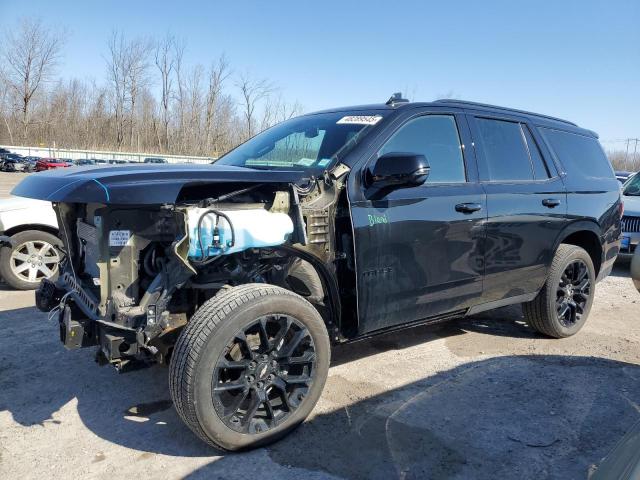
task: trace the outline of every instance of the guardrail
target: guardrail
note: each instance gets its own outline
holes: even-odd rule
[[[88,158],[110,160],[123,160],[133,162],[144,162],[144,159],[150,157],[166,159],[168,163],[178,163],[207,164],[216,160],[216,157],[206,157],[156,154],[150,153],[125,152],[92,150],[67,149],[47,147],[36,147],[0,145],[0,148],[4,148],[9,150],[14,153],[20,154],[24,156],[34,156],[52,158],[68,158],[73,160],[86,159]]]

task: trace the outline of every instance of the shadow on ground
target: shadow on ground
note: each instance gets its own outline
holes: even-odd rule
[[[313,471],[316,477],[377,478],[585,478],[590,465],[599,461],[640,415],[640,366],[592,357],[554,356],[505,356],[469,363],[362,401],[341,403],[334,411],[318,415],[283,440],[267,448],[240,454],[223,454],[204,445],[179,420],[169,401],[166,369],[159,367],[118,376],[112,369],[96,366],[90,350],[66,352],[56,340],[56,325],[31,308],[0,313],[5,334],[0,340],[0,410],[8,410],[16,422],[28,426],[58,421],[55,413],[75,398],[79,415],[86,427],[104,440],[137,450],[185,457],[221,455],[218,459],[191,474],[190,478],[246,478],[248,470],[264,478],[280,478],[290,467]],[[400,349],[448,336],[461,335],[473,328],[498,335],[537,335],[521,322],[518,308],[500,310],[495,317],[482,316],[438,327],[420,327],[337,348],[334,363],[345,363],[390,349]],[[324,393],[327,399],[344,398],[344,392],[355,387],[343,376],[331,376]]]
[[[476,479],[569,478],[585,478],[591,465],[600,461],[639,416],[640,386],[640,366],[590,357],[538,356],[509,356],[471,363],[314,418],[289,436],[267,449],[269,458],[280,466],[299,468],[343,478],[472,478]],[[249,454],[226,456],[193,473],[189,478],[242,478],[234,473]],[[325,395],[344,386],[329,381]],[[265,471],[269,472],[269,465],[263,460]]]
[[[631,260],[626,258],[617,260],[612,271],[610,275],[616,277],[631,278],[630,272],[630,268]]]

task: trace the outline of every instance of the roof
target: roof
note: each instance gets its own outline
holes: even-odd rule
[[[499,112],[510,113],[521,116],[526,116],[538,121],[542,122],[548,126],[566,129],[571,131],[598,137],[597,133],[580,127],[573,122],[549,115],[541,114],[523,110],[481,103],[469,101],[453,99],[439,99],[432,102],[400,102],[393,104],[375,104],[351,106],[328,109],[314,113],[350,112],[361,111],[384,110],[399,110],[407,108],[425,107],[432,106],[463,108],[489,112]]]
[[[455,99],[439,99],[432,103],[441,105],[445,105],[476,108],[491,110],[496,110],[522,114],[529,116],[533,116],[568,124],[572,126],[578,126],[574,123],[563,119],[543,114],[540,114],[528,111],[510,108],[475,102]]]

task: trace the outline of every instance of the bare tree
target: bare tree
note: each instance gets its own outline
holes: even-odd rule
[[[106,43],[105,58],[106,70],[105,81],[70,79],[55,79],[51,69],[39,68],[37,88],[31,90],[25,107],[23,83],[18,84],[16,70],[7,70],[0,78],[0,144],[26,145],[47,144],[70,148],[121,150],[126,147],[136,151],[218,156],[233,148],[248,137],[300,111],[300,104],[287,102],[267,80],[245,74],[230,83],[231,71],[228,60],[222,56],[210,63],[208,68],[187,63],[184,44],[178,44],[170,34],[154,44],[144,39],[131,39],[114,30]],[[36,60],[43,55],[31,55],[29,81],[34,80]],[[34,35],[38,36],[47,30],[40,25]],[[10,63],[0,61],[0,68],[10,69]],[[27,45],[23,46],[12,53],[27,52]],[[56,60],[57,54],[46,57]]]
[[[240,92],[241,96],[241,102],[245,124],[245,134],[248,139],[256,133],[255,121],[256,108],[260,102],[268,97],[275,88],[267,79],[254,79],[247,73],[239,74],[236,85]]]
[[[181,148],[184,148],[185,126],[185,113],[187,100],[186,97],[186,81],[183,62],[186,46],[183,41],[175,40],[173,45],[173,49],[175,62],[175,72],[176,90],[175,99],[178,112],[177,118],[178,122],[177,135],[177,141]]]
[[[51,79],[59,60],[64,42],[64,34],[57,31],[50,30],[44,26],[40,20],[23,19],[16,30],[10,29],[5,30],[1,59],[4,65],[3,76],[5,82],[20,98],[22,132],[23,140],[27,139],[30,120],[30,108],[32,99],[43,83]]]
[[[119,150],[124,142],[128,84],[128,79],[129,73],[127,43],[123,35],[117,31],[113,31],[107,42],[109,54],[107,61],[108,78],[111,86],[111,98],[115,115],[116,133],[116,145]]]
[[[221,111],[221,99],[223,92],[223,84],[228,78],[230,74],[228,61],[223,54],[218,60],[211,65],[208,78],[208,89],[206,99],[205,128],[205,148],[210,149],[217,149],[217,139],[216,130],[219,131],[220,123],[225,121],[220,115]]]
[[[12,146],[14,143],[14,139],[10,121],[11,109],[11,100],[6,83],[5,79],[0,75],[0,112],[2,115],[6,130],[9,137],[10,143]]]
[[[302,105],[298,102],[288,103],[280,94],[274,98],[270,97],[266,98],[262,113],[261,130],[267,129],[277,123],[282,122],[300,114],[303,110]]]
[[[191,69],[186,77],[184,88],[184,104],[182,107],[184,117],[183,130],[181,134],[182,150],[194,151],[200,153],[202,149],[201,143],[204,105],[204,96],[202,80],[204,75],[204,68],[200,65],[196,65]]]
[[[155,49],[155,64],[158,69],[160,75],[161,91],[160,103],[162,128],[158,135],[158,142],[160,150],[169,151],[169,113],[173,84],[173,75],[176,61],[174,48],[175,40],[172,35],[167,34],[163,39],[157,42]]]
[[[149,80],[148,75],[149,63],[148,59],[151,49],[151,45],[149,41],[141,39],[137,39],[130,42],[127,46],[126,58],[127,68],[127,83],[130,108],[130,120],[129,145],[132,147],[139,147],[139,140],[134,145],[134,138],[136,135],[136,104],[140,91],[147,85]]]

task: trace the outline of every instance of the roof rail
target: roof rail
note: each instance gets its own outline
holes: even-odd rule
[[[548,115],[540,114],[528,111],[515,109],[506,107],[502,107],[494,105],[455,99],[439,99],[434,101],[434,103],[438,103],[460,105],[467,105],[471,107],[480,107],[517,113],[540,117],[564,123],[577,127],[578,125],[570,121]]]

